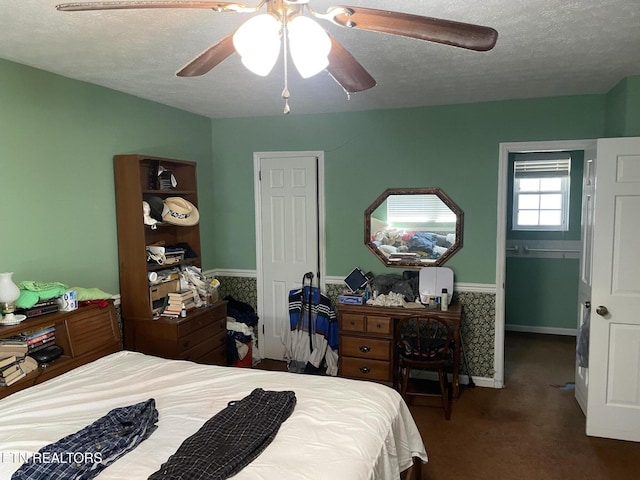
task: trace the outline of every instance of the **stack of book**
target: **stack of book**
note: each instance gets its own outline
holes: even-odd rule
[[[44,327],[34,331],[23,333],[21,336],[26,342],[28,350],[28,354],[42,349],[55,343],[55,326],[51,325],[51,326]]]
[[[18,358],[22,358],[27,355],[28,351],[28,345],[25,340],[19,337],[11,337],[9,338],[5,338],[0,340],[0,358],[4,358],[13,356]]]
[[[167,295],[168,301],[161,315],[171,317],[176,317],[180,316],[183,306],[188,311],[196,307],[194,298],[194,294],[192,290],[180,290],[182,291],[172,292]]]
[[[24,356],[20,357],[13,355],[0,358],[0,386],[9,386],[26,376],[26,374],[23,370],[20,365],[24,361]]]
[[[0,339],[0,357],[14,355],[19,357],[23,357],[55,343],[55,326],[52,325],[34,330],[24,332],[16,336]]]

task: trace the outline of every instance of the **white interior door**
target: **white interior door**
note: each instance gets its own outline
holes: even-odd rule
[[[254,154],[254,167],[256,171],[256,217],[258,314],[260,319],[258,330],[260,354],[262,358],[284,359],[284,345],[282,341],[282,329],[289,325],[288,296],[289,291],[300,287],[304,273],[313,272],[316,276],[324,260],[324,242],[320,241],[319,226],[323,220],[322,207],[324,201],[321,188],[323,156],[321,152],[265,152]]]
[[[592,253],[592,282],[587,411],[587,435],[634,441],[640,441],[640,209],[640,138],[598,139]]]
[[[582,190],[581,239],[580,273],[578,294],[577,343],[577,355],[575,379],[575,397],[585,416],[587,411],[588,383],[588,349],[591,296],[592,272],[593,206],[595,189],[596,149],[594,144],[594,148],[584,149],[584,168]]]

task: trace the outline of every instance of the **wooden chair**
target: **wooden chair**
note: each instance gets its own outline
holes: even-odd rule
[[[427,314],[405,317],[397,321],[395,336],[395,352],[397,369],[396,376],[396,386],[407,403],[409,403],[412,396],[420,396],[441,397],[446,420],[450,420],[451,410],[451,391],[447,376],[447,371],[452,364],[453,356],[453,328],[450,322],[443,319],[431,317]],[[412,370],[434,371],[438,374],[439,393],[435,393],[419,388],[420,381],[415,378],[410,378]]]

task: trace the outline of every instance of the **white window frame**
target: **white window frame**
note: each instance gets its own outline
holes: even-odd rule
[[[569,230],[570,184],[570,156],[551,160],[547,159],[534,158],[514,161],[513,178],[513,197],[512,230],[517,231],[560,231],[564,232]],[[560,212],[561,221],[560,225],[533,225],[529,224],[521,225],[518,221],[520,210],[520,195],[555,195],[559,194],[562,196]],[[519,186],[521,179],[548,179],[551,178],[560,178],[560,189],[553,191],[539,189],[535,190],[519,191]],[[540,212],[546,210],[539,205],[536,210],[540,218]]]

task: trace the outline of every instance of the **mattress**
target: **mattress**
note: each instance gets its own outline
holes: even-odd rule
[[[130,405],[153,398],[159,413],[158,428],[148,439],[104,470],[97,478],[104,480],[145,479],[162,465],[187,437],[195,433],[206,421],[233,401],[243,399],[256,388],[276,391],[291,390],[295,392],[297,403],[292,415],[283,423],[274,440],[257,458],[233,478],[239,480],[303,479],[324,480],[395,479],[412,464],[412,456],[427,461],[427,455],[418,430],[406,404],[395,390],[377,383],[322,376],[299,375],[290,373],[195,364],[187,361],[168,360],[129,351],[120,351],[0,400],[0,478],[8,479],[24,460],[44,446],[85,427],[115,408]]]

